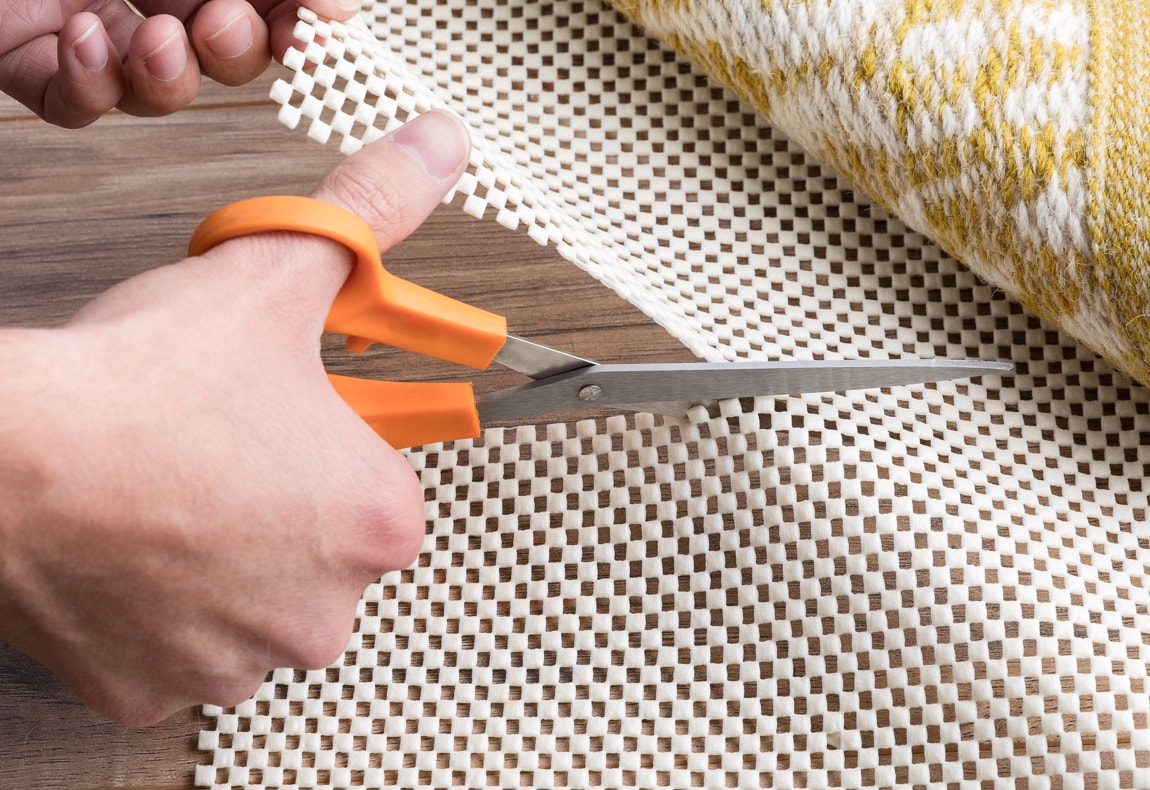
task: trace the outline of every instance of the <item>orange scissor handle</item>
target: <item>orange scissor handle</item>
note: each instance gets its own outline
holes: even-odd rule
[[[218,209],[203,220],[189,242],[189,255],[198,255],[231,238],[267,231],[294,231],[324,236],[348,246],[357,256],[356,264],[334,301],[325,324],[326,331],[348,335],[348,349],[359,352],[376,342],[480,369],[489,365],[506,341],[507,331],[505,318],[444,296],[391,274],[380,263],[380,252],[371,229],[359,216],[328,203],[311,198],[292,196],[268,196],[243,200]]]
[[[203,220],[189,241],[189,255],[199,255],[230,239],[267,231],[303,232],[327,237],[348,247],[356,254],[356,264],[332,304],[325,325],[326,331],[348,335],[348,349],[359,352],[378,342],[476,368],[487,368],[507,340],[506,319],[437,293],[390,274],[380,263],[380,252],[370,226],[355,214],[323,201],[297,196],[268,196],[244,200],[218,209]],[[385,439],[397,447],[479,436],[479,420],[470,384],[401,383],[328,376],[339,395]]]
[[[400,448],[480,436],[480,424],[471,385],[467,383],[436,383],[380,381],[329,374],[328,378],[336,391],[368,424],[380,436],[395,448]]]

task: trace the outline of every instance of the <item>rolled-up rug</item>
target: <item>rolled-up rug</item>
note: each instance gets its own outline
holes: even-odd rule
[[[1150,381],[1150,140],[1144,124],[1150,113],[1150,48],[1144,3],[1119,0],[1005,0],[693,0],[689,2],[614,0],[616,5],[651,34],[675,48],[737,94],[809,152],[991,282],[1142,381]]]

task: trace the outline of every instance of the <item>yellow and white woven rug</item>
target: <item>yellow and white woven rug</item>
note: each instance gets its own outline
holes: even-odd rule
[[[417,566],[368,589],[343,663],[322,671],[278,670],[254,699],[234,710],[211,709],[197,781],[203,787],[650,788],[878,787],[1150,788],[1150,525],[1150,392],[1127,375],[1146,376],[1146,224],[1138,69],[1150,65],[1136,2],[853,0],[603,3],[590,0],[391,1],[366,4],[362,20],[348,26],[306,22],[312,45],[273,92],[285,123],[349,150],[429,107],[451,107],[472,126],[475,154],[453,202],[552,245],[707,359],[953,356],[1014,361],[1014,376],[886,390],[730,402],[681,424],[646,416],[487,432],[480,440],[410,450],[428,492],[429,540]]]

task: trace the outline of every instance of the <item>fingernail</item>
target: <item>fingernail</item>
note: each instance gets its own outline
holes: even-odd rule
[[[452,175],[468,150],[468,142],[462,125],[449,113],[433,111],[413,119],[391,134],[392,142],[401,148],[433,178],[442,179]]]
[[[87,71],[101,71],[107,63],[109,55],[107,45],[99,22],[93,22],[89,28],[76,38],[72,45],[72,50],[77,60]]]
[[[360,0],[337,0],[336,5],[342,12],[347,13],[357,12],[361,9],[363,4]]]
[[[232,59],[240,56],[249,50],[254,41],[254,29],[250,19],[247,14],[241,13],[224,25],[221,29],[204,39],[204,43],[214,56],[221,59]]]
[[[187,53],[182,38],[182,31],[176,31],[165,41],[142,58],[145,67],[152,77],[163,82],[174,80],[182,74],[187,65]]]

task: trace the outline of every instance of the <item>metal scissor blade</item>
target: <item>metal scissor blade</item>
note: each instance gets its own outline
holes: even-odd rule
[[[513,335],[508,335],[505,343],[494,359],[496,363],[537,380],[598,364],[593,361],[582,358],[554,348]]]
[[[483,423],[528,420],[538,416],[603,407],[626,411],[639,411],[651,406],[668,407],[675,403],[694,404],[735,397],[770,396],[880,388],[1008,372],[1014,367],[1006,362],[941,360],[778,361],[721,363],[593,365],[478,397],[479,416]]]

